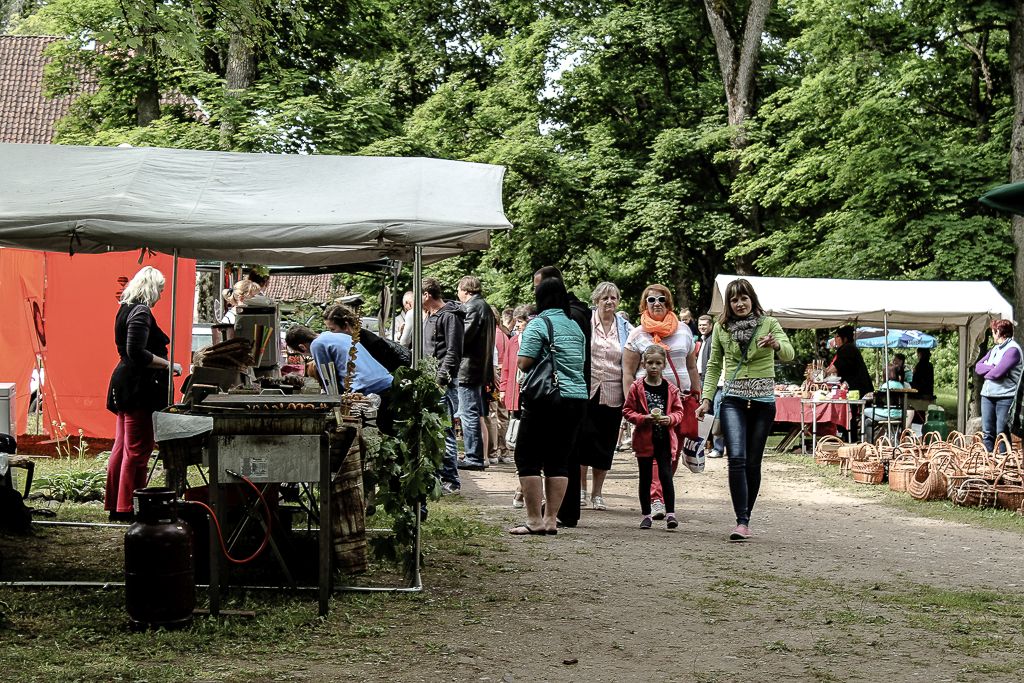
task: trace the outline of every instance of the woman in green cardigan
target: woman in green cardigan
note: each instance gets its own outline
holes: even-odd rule
[[[793,347],[776,319],[765,314],[751,285],[746,279],[735,279],[725,289],[725,307],[713,329],[711,356],[708,361],[698,419],[710,411],[719,378],[724,370],[723,397],[719,416],[728,455],[728,479],[737,525],[730,534],[730,541],[743,541],[752,537],[749,525],[750,515],[759,491],[763,453],[775,417],[774,382],[774,368],[776,356],[787,362],[795,357]]]

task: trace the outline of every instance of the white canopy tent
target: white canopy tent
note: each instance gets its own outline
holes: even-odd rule
[[[146,249],[182,257],[273,265],[326,266],[387,258],[414,263],[414,286],[418,290],[421,264],[489,246],[489,231],[512,228],[502,209],[503,166],[423,158],[361,157],[253,154],[157,148],[78,147],[50,145],[0,144],[0,246],[74,253],[98,253]]]
[[[991,319],[1013,319],[1012,307],[988,281],[895,281],[798,278],[747,277],[757,294],[763,308],[779,320],[783,327],[803,329],[839,326],[844,324],[861,325],[870,324],[886,328],[890,325],[925,330],[959,330],[958,379],[958,429],[966,427],[966,395],[971,349],[981,341]],[[710,312],[717,313],[724,309],[724,292],[728,283],[741,276],[724,274],[716,277]]]
[[[0,246],[81,253],[145,249],[191,258],[280,265],[331,265],[387,257],[411,262],[414,246],[423,247],[425,255],[439,258],[489,246],[488,230],[511,228],[502,211],[502,166],[433,159],[251,154],[155,148],[119,148],[0,144]]]
[[[176,291],[178,257],[274,265],[325,266],[388,259],[414,262],[413,287],[419,296],[422,263],[489,246],[489,231],[511,229],[502,207],[503,166],[434,159],[252,154],[152,148],[112,148],[0,144],[0,246],[73,253],[99,253],[147,249],[175,256],[172,291]],[[414,305],[413,361],[420,360],[422,311]],[[414,585],[407,590],[421,590],[418,532]]]

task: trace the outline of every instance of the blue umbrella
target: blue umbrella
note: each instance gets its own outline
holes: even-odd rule
[[[883,329],[870,327],[861,327],[856,330],[855,337],[855,343],[858,348],[874,348],[879,349],[885,346],[889,348],[934,348],[937,340],[932,336],[916,330],[907,330],[889,329],[887,338]]]

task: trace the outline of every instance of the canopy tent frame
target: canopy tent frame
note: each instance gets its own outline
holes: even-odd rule
[[[967,394],[970,346],[980,342],[991,319],[1013,319],[1013,308],[988,281],[895,281],[804,278],[781,278],[748,276],[765,312],[776,317],[785,329],[814,329],[833,326],[867,324],[882,325],[887,333],[890,325],[929,330],[958,330],[958,343],[957,424],[960,431],[967,429]],[[721,274],[716,277],[710,312],[714,314],[723,311],[725,287],[740,275]],[[884,359],[888,366],[888,350]]]
[[[489,246],[489,231],[511,229],[502,206],[503,166],[435,159],[251,154],[153,148],[119,148],[0,144],[0,246],[72,253],[149,250],[174,256],[172,282],[177,283],[179,257],[282,266],[330,266],[389,258],[413,262],[414,294],[421,301],[422,264]],[[377,588],[346,586],[334,590],[407,592],[422,590],[420,516],[416,510],[415,565],[409,587]],[[418,369],[422,359],[422,308],[414,305],[413,362]],[[173,360],[174,319],[172,313],[171,356]],[[173,361],[167,372],[173,378]]]

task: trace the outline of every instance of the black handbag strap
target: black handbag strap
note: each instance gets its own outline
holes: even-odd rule
[[[548,348],[551,353],[554,353],[554,335],[553,326],[549,318],[541,316],[545,323],[547,328],[548,334]]]
[[[552,357],[552,377],[556,387],[558,383],[557,374],[557,365],[554,338],[554,333],[553,326],[549,318],[542,316],[547,328],[549,339],[548,346],[548,350]]]

